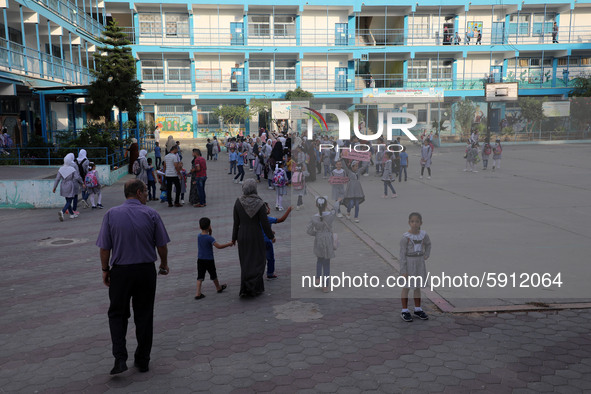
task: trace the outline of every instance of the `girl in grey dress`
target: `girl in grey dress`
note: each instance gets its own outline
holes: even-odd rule
[[[79,190],[83,183],[79,174],[72,165],[74,161],[74,155],[70,153],[64,157],[64,164],[58,171],[54,184],[53,193],[55,193],[58,185],[61,181],[60,190],[60,195],[66,199],[66,203],[62,210],[58,211],[58,217],[60,221],[63,221],[65,212],[69,211],[72,219],[78,216],[72,206],[73,201],[77,191]]]
[[[335,217],[335,210],[328,211],[326,210],[328,202],[326,198],[319,196],[316,200],[316,206],[319,212],[313,216],[307,228],[307,234],[315,237],[314,242],[314,253],[317,257],[317,262],[316,283],[318,287],[322,284],[324,292],[328,292],[327,282],[330,275],[330,259],[335,257],[334,247],[333,224]]]
[[[431,177],[431,162],[432,154],[433,152],[428,139],[426,139],[422,147],[421,148],[421,157],[420,161],[421,167],[421,172],[420,177],[422,180],[424,173],[425,166],[427,168],[428,172],[428,179],[432,178]]]
[[[347,218],[350,219],[350,213],[354,206],[355,208],[354,221],[359,222],[358,216],[359,212],[359,205],[364,202],[365,199],[363,190],[360,181],[361,170],[359,170],[359,166],[357,161],[353,161],[350,168],[346,168],[347,175],[349,178],[344,196],[343,203],[347,208]]]
[[[408,297],[410,288],[414,288],[414,302],[415,304],[414,315],[423,320],[429,319],[421,307],[421,296],[420,287],[427,287],[427,276],[425,262],[430,257],[431,242],[429,237],[424,230],[421,230],[422,221],[422,217],[418,212],[414,212],[409,215],[409,222],[410,230],[404,234],[400,242],[400,251],[399,255],[400,267],[400,274],[408,279],[406,285],[402,290],[401,298],[402,306],[401,318],[407,322],[412,322],[413,319],[408,309]]]

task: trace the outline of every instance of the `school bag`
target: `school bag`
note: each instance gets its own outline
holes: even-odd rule
[[[98,185],[98,180],[94,171],[90,171],[86,174],[84,184],[85,182],[86,187],[91,188],[97,187]]]
[[[500,155],[502,153],[502,149],[501,145],[496,145],[494,149],[495,156],[496,155]]]
[[[86,160],[87,162],[87,158],[84,158],[80,163],[77,158],[76,160],[75,160],[79,170],[79,173],[82,179],[85,179],[86,173],[84,170],[84,168],[82,165]]]
[[[132,171],[135,176],[139,175],[141,171],[141,167],[139,162],[139,158],[138,160],[137,158],[132,167]]]
[[[285,171],[280,168],[275,171],[273,179],[273,182],[275,186],[281,187],[285,186],[287,182],[286,181]]]
[[[490,155],[492,151],[492,149],[490,145],[488,143],[486,146],[485,144],[484,153],[486,155]]]
[[[300,190],[304,188],[304,177],[303,172],[299,171],[295,171],[292,175],[292,177],[291,181],[292,185],[295,190]]]

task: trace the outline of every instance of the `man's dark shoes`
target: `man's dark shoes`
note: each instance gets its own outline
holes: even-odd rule
[[[402,312],[401,315],[402,320],[406,322],[411,322],[414,320],[409,312]]]
[[[139,371],[139,372],[144,373],[149,371],[149,365],[147,364],[141,363],[135,360],[134,365]]]
[[[114,366],[110,372],[111,375],[113,375],[121,373],[127,370],[128,368],[126,364],[126,361],[122,360],[115,360]]]

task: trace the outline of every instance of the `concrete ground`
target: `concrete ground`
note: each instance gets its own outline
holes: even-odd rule
[[[563,272],[563,287],[548,290],[440,289],[422,304],[431,319],[406,323],[400,319],[399,288],[337,289],[330,293],[301,287],[301,275],[314,273],[315,259],[311,252],[312,238],[305,234],[305,226],[314,211],[313,193],[328,194],[331,189],[320,180],[310,185],[303,211],[294,211],[286,223],[274,225],[278,241],[275,245],[278,279],[265,282],[266,294],[248,301],[238,297],[240,275],[236,247],[215,252],[220,282],[229,284],[226,292],[217,295],[211,282],[204,282],[205,299],[195,301],[197,220],[203,216],[211,217],[214,237],[221,242],[231,239],[232,207],[241,187],[231,182],[224,153],[218,162],[208,162],[207,208],[170,208],[158,202],[148,203],[160,212],[172,240],[169,246],[170,276],[158,278],[155,313],[155,333],[150,372],[143,374],[133,368],[113,378],[108,373],[113,364],[107,318],[108,294],[102,282],[96,240],[104,210],[81,210],[81,217],[58,222],[56,210],[1,210],[0,217],[3,227],[1,264],[3,268],[0,328],[0,390],[7,392],[352,392],[368,391],[389,392],[583,392],[591,390],[591,338],[589,334],[591,319],[584,307],[591,296],[584,285],[588,275],[590,191],[588,145],[548,146],[535,145],[505,148],[501,172],[463,173],[462,148],[436,149],[431,180],[417,178],[417,148],[410,148],[409,182],[394,185],[400,197],[393,200],[381,200],[382,182],[372,176],[362,178],[367,200],[361,207],[360,224],[339,220],[336,224],[340,245],[331,264],[334,273],[397,275],[397,245],[411,211],[419,210],[433,242],[429,271],[462,272]],[[506,313],[512,306],[540,300],[548,303],[569,302],[580,308]],[[107,208],[122,203],[124,179],[104,189],[103,204]],[[494,306],[499,313],[446,313],[436,306],[444,304],[458,311]],[[274,193],[261,185],[259,192],[273,207]],[[130,321],[127,349],[135,350],[134,326]]]

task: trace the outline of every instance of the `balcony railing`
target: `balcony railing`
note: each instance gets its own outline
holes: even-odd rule
[[[46,7],[60,17],[72,23],[90,33],[96,37],[100,37],[102,32],[104,29],[103,25],[89,15],[82,9],[77,7],[74,3],[64,0],[33,0],[33,1]]]
[[[553,79],[550,73],[541,74],[541,70],[514,73],[511,69],[504,78],[495,80],[487,73],[458,73],[455,81],[450,77],[427,76],[419,78],[404,78],[404,74],[372,74],[373,80],[373,87],[369,74],[357,74],[351,79],[341,77],[334,74],[328,75],[322,79],[303,79],[298,83],[294,80],[256,80],[231,82],[230,74],[224,74],[221,79],[204,81],[197,81],[193,90],[190,82],[178,83],[159,81],[143,81],[142,86],[147,93],[157,93],[216,92],[284,92],[293,89],[298,86],[305,90],[317,93],[324,92],[359,92],[367,88],[416,88],[439,87],[450,90],[482,90],[487,82],[518,82],[521,89],[558,88],[573,87],[573,80],[580,74],[572,73],[566,78],[558,77]]]
[[[29,48],[0,38],[0,68],[5,69],[12,72],[16,71],[27,75],[70,84],[75,85],[88,85],[94,78],[87,68],[79,65],[73,64],[58,57],[39,52],[35,49]]]
[[[294,34],[286,34],[283,30],[278,36],[273,29],[259,29],[252,31],[237,32],[227,28],[195,28],[191,31],[173,34],[161,32],[140,32],[138,36],[132,27],[124,27],[123,31],[134,45],[171,45],[186,46],[191,44],[190,32],[193,36],[193,46],[241,46],[246,45],[251,47],[264,46],[348,46],[351,41],[356,47],[373,46],[440,46],[491,45],[526,45],[553,44],[553,32],[542,32],[538,34],[530,27],[527,34],[511,33],[512,29],[498,28],[481,28],[481,37],[478,41],[478,34],[462,27],[456,31],[452,29],[445,30],[439,26],[409,27],[408,31],[401,29],[358,29],[354,31],[340,30],[333,28],[324,29],[301,28],[299,38]],[[591,43],[591,26],[578,26],[570,28],[560,27],[555,39],[560,43]]]

